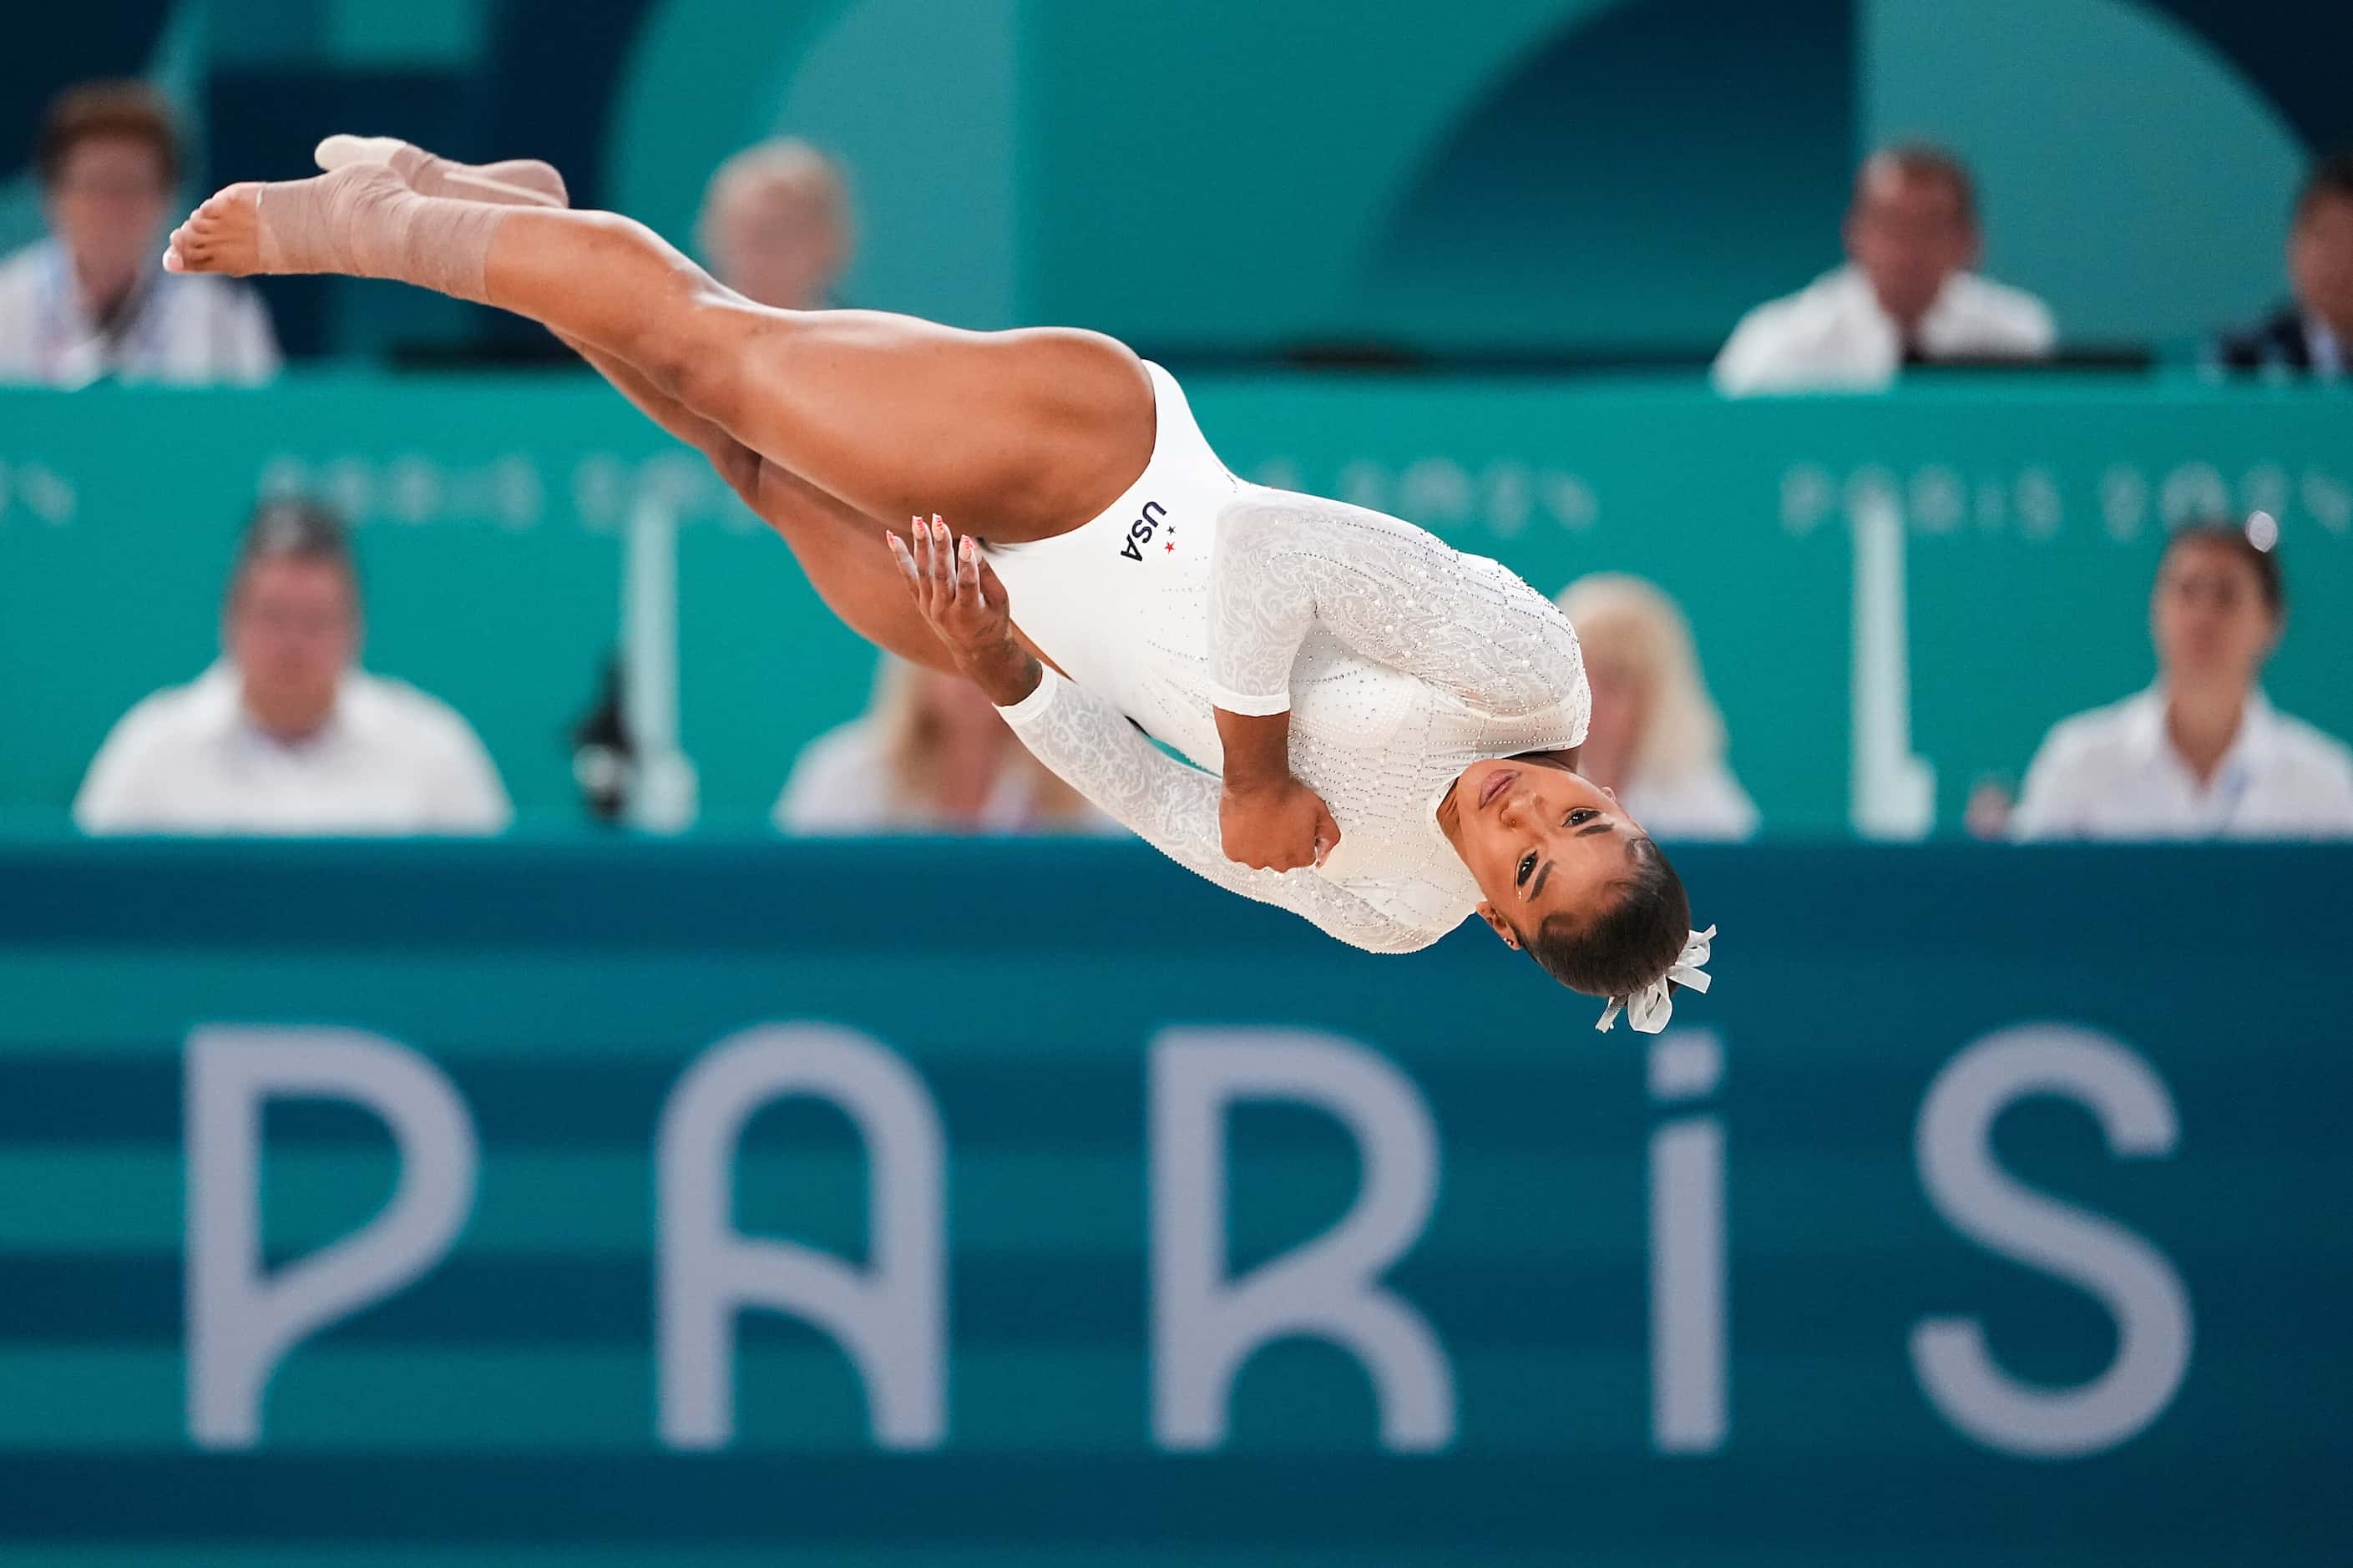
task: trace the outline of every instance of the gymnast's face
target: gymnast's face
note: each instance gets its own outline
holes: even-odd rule
[[[1525,757],[1477,762],[1461,774],[1440,813],[1440,823],[1486,896],[1478,911],[1510,946],[1519,947],[1517,931],[1536,930],[1547,915],[1589,911],[1604,907],[1632,870],[1629,847],[1642,837],[1641,826],[1620,806],[1613,794],[1554,760]]]

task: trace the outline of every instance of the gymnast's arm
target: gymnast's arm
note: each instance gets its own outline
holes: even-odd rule
[[[1159,752],[1117,710],[1047,668],[1015,639],[1004,585],[967,540],[959,551],[944,528],[935,523],[915,527],[912,544],[889,534],[891,546],[922,615],[965,673],[998,706],[1016,735],[1039,760],[1098,807],[1179,864],[1241,896],[1290,910],[1342,941],[1373,952],[1406,952],[1426,946],[1441,935],[1397,921],[1356,895],[1305,868],[1283,872],[1247,868],[1227,858],[1220,845],[1219,779]]]
[[[1321,800],[1291,774],[1287,748],[1292,668],[1310,627],[1318,624],[1356,652],[1452,692],[1482,712],[1514,719],[1556,710],[1570,746],[1582,741],[1588,700],[1575,635],[1556,607],[1494,563],[1460,554],[1426,531],[1386,516],[1313,497],[1268,490],[1237,500],[1220,513],[1209,578],[1208,645],[1211,694],[1226,762],[1221,830],[1226,854],[1249,865],[1285,868],[1320,861],[1340,834]]]
[[[1178,864],[1243,897],[1293,910],[1334,937],[1367,951],[1398,953],[1428,946],[1438,936],[1398,922],[1312,869],[1276,870],[1247,867],[1227,857],[1221,836],[1220,780],[1160,752],[1109,704],[1030,659],[1032,684],[1026,696],[1001,707],[1010,728],[1034,755],[1097,806]],[[1012,696],[1018,682],[1001,688],[1001,696]]]
[[[1319,625],[1356,653],[1451,692],[1481,712],[1514,719],[1561,710],[1566,728],[1581,742],[1589,700],[1575,632],[1556,607],[1496,563],[1457,552],[1425,531],[1381,514],[1314,497],[1266,490],[1236,500],[1220,514],[1209,582],[1208,647],[1213,701],[1226,714],[1267,717],[1288,712],[1292,667],[1311,626]]]

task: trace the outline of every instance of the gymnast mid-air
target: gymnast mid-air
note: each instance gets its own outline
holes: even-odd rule
[[[237,275],[326,273],[395,279],[513,311],[547,326],[665,429],[702,451],[731,488],[786,540],[828,606],[879,647],[977,682],[1042,763],[1156,848],[1223,888],[1293,911],[1355,947],[1396,953],[1430,946],[1473,912],[1556,978],[1652,1033],[1665,1026],[1676,986],[1704,990],[1712,930],[1694,931],[1682,883],[1641,825],[1574,769],[1590,700],[1575,632],[1553,604],[1494,561],[1459,552],[1420,528],[1367,510],[1241,481],[1208,448],[1174,378],[1109,337],[1065,328],[975,333],[881,311],[770,310],[730,291],[644,226],[613,214],[570,210],[557,171],[537,161],[459,165],[398,141],[335,136],[320,144],[322,176],[224,187],[171,235],[166,268]]]

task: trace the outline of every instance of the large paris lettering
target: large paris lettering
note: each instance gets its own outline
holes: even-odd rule
[[[2142,1159],[2170,1155],[2179,1136],[2174,1109],[2164,1084],[2135,1052],[2102,1034],[2060,1025],[2032,1025],[1999,1031],[1964,1049],[1941,1070],[1924,1100],[1916,1125],[1916,1156],[1923,1186],[1940,1215],[1957,1230],[1993,1253],[2065,1280],[2095,1298],[2117,1323],[2118,1351],[2103,1373],[2078,1387],[2054,1389],[2028,1384],[2006,1373],[1992,1357],[1981,1323],[1966,1316],[1931,1316],[1914,1326],[1910,1346],[1915,1374],[1932,1404],[1955,1426],[1986,1447],[2021,1457],[2052,1458],[2092,1455],[2124,1442],[2156,1420],[2175,1396],[2189,1365],[2193,1323],[2187,1288],[2168,1261],[2141,1237],[2107,1219],[2017,1184],[1996,1162],[1990,1144],[1991,1127],[2006,1106],[2032,1095],[2058,1095],[2075,1100],[2095,1115],[2112,1153]]]
[[[1728,1264],[1724,1125],[1721,1117],[1681,1114],[1654,1131],[1649,1147],[1651,1433],[1653,1447],[1662,1453],[1710,1454],[1721,1448],[1728,1438],[1730,1423]],[[1658,1104],[1682,1106],[1714,1094],[1724,1074],[1724,1049],[1713,1031],[1676,1028],[1661,1035],[1649,1052],[1648,1079],[1651,1097]]]
[[[1169,1450],[1213,1450],[1227,1442],[1236,1379],[1256,1351],[1282,1338],[1320,1338],[1355,1357],[1373,1384],[1381,1446],[1398,1452],[1448,1447],[1459,1426],[1449,1354],[1421,1311],[1386,1281],[1428,1224],[1441,1173],[1435,1120],[1412,1080],[1372,1048],[1329,1034],[1236,1026],[1164,1030],[1148,1053],[1150,1432]],[[888,1449],[930,1449],[947,1437],[946,1142],[934,1102],[917,1072],[879,1040],[836,1024],[758,1025],[722,1040],[688,1066],[661,1108],[654,1152],[659,1215],[654,1278],[659,1440],[681,1450],[721,1449],[733,1442],[736,1321],[748,1310],[792,1314],[833,1338],[863,1381],[873,1442]],[[185,1057],[187,1426],[200,1447],[242,1450],[262,1442],[266,1390],[278,1365],[319,1331],[408,1286],[447,1257],[470,1213],[480,1158],[470,1112],[448,1079],[417,1051],[361,1029],[206,1026],[190,1035]],[[1911,1368],[1933,1409],[1975,1443],[2021,1458],[2078,1458],[2122,1444],[2164,1414],[2187,1374],[2193,1338],[2189,1292],[2168,1259],[2131,1229],[2019,1182],[1996,1161],[1991,1132],[2005,1108],[2029,1097],[2059,1096],[2090,1110],[2114,1156],[2160,1159],[2174,1152],[2179,1129],[2167,1087],[2130,1047],[2089,1029],[2035,1024],[1988,1035],[1954,1057],[1930,1084],[1914,1128],[1918,1176],[1936,1212],[1972,1244],[2084,1291],[2116,1321],[2116,1352],[2096,1375],[2073,1387],[2031,1384],[2004,1369],[1980,1321],[1957,1312],[1922,1318],[1908,1337]],[[1725,1051],[1707,1030],[1672,1030],[1650,1047],[1649,1098],[1672,1111],[1648,1139],[1651,1440],[1658,1453],[1719,1453],[1730,1436],[1731,1355],[1725,1121],[1700,1105],[1721,1087]],[[288,1097],[342,1100],[382,1121],[398,1156],[393,1197],[367,1225],[310,1255],[265,1269],[259,1200],[264,1105]],[[869,1257],[858,1266],[798,1242],[737,1231],[731,1197],[743,1130],[759,1108],[786,1096],[820,1097],[857,1127],[867,1161]],[[1229,1116],[1235,1104],[1269,1100],[1309,1107],[1344,1126],[1361,1154],[1362,1187],[1338,1224],[1241,1274],[1229,1272]]]
[[[415,1281],[448,1253],[470,1212],[478,1158],[471,1120],[448,1079],[421,1055],[378,1036],[353,1029],[216,1026],[193,1032],[185,1056],[186,1411],[191,1437],[206,1448],[245,1449],[260,1443],[264,1390],[279,1364],[304,1338]],[[341,1100],[372,1112],[388,1126],[397,1151],[396,1190],[384,1209],[363,1228],[272,1273],[263,1269],[259,1193],[262,1107],[273,1097]]]
[[[681,1079],[664,1107],[659,1134],[660,1432],[667,1445],[690,1450],[723,1447],[733,1438],[733,1353],[736,1314],[752,1307],[795,1315],[828,1333],[849,1352],[866,1386],[872,1434],[884,1448],[918,1449],[937,1446],[946,1432],[945,1275],[943,1198],[944,1141],[933,1100],[911,1068],[871,1037],[836,1026],[802,1023],[749,1028],[712,1047]],[[740,1235],[732,1224],[732,1177],[737,1142],[754,1110],[787,1095],[820,1096],[847,1112],[863,1138],[869,1163],[871,1262],[861,1270],[798,1242]]]
[[[1420,1313],[1380,1283],[1381,1277],[1418,1239],[1435,1199],[1439,1170],[1436,1130],[1419,1092],[1392,1065],[1362,1046],[1328,1035],[1278,1029],[1170,1029],[1154,1043],[1151,1064],[1153,1431],[1164,1447],[1189,1450],[1216,1448],[1227,1436],[1232,1384],[1248,1356],[1272,1341],[1295,1335],[1324,1339],[1355,1355],[1374,1380],[1383,1446],[1398,1450],[1441,1449],[1455,1434],[1454,1390],[1446,1352]],[[1226,1274],[1226,1111],[1235,1101],[1281,1099],[1322,1109],[1347,1128],[1360,1150],[1365,1175],[1357,1203],[1331,1230],[1236,1279]]]

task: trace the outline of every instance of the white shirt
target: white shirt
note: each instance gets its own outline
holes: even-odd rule
[[[1665,779],[1638,773],[1619,793],[1622,805],[1645,831],[1662,842],[1739,842],[1753,837],[1759,822],[1757,808],[1730,770],[1719,760]]]
[[[61,246],[53,238],[27,247],[0,264],[0,383],[37,384],[72,389],[110,375],[124,380],[190,384],[264,383],[278,373],[280,358],[266,312],[256,291],[244,283],[216,275],[168,273],[157,264],[142,276],[124,321],[111,337],[94,321]]]
[[[860,719],[840,726],[813,740],[800,753],[771,814],[776,827],[788,834],[814,836],[941,831],[944,826],[935,816],[909,806],[889,788],[890,770],[877,726]],[[1067,819],[1045,820],[1038,815],[1036,776],[1017,752],[1020,765],[1000,768],[972,829],[986,834],[1117,832],[1119,827],[1091,809]]]
[[[1712,374],[1718,390],[1729,395],[1806,390],[1877,390],[1891,384],[1902,364],[1902,334],[1860,271],[1850,266],[1829,272],[1801,292],[1757,306],[1742,319],[1716,359]],[[1931,359],[2047,356],[2054,347],[2057,332],[2049,309],[2032,295],[1965,272],[1950,279],[1919,325],[1920,347]]]
[[[2353,752],[2306,723],[2275,711],[2259,691],[2249,696],[2239,731],[2209,783],[2201,785],[2172,744],[2166,728],[2167,700],[2162,688],[2154,688],[2116,703],[2066,719],[2051,730],[2030,768],[2010,831],[2024,839],[2326,838],[2353,837]]]
[[[354,835],[498,832],[511,820],[511,806],[491,760],[467,723],[448,707],[404,683],[353,670],[343,676],[333,711],[319,733],[291,745],[263,731],[243,710],[240,676],[224,660],[187,686],[159,691],[138,703],[115,725],[92,763],[74,806],[75,821],[88,833]]]
[[[2349,363],[2346,345],[2327,322],[2316,314],[2307,313],[2303,320],[2314,377],[2321,379],[2337,379],[2347,375],[2353,363]]]

